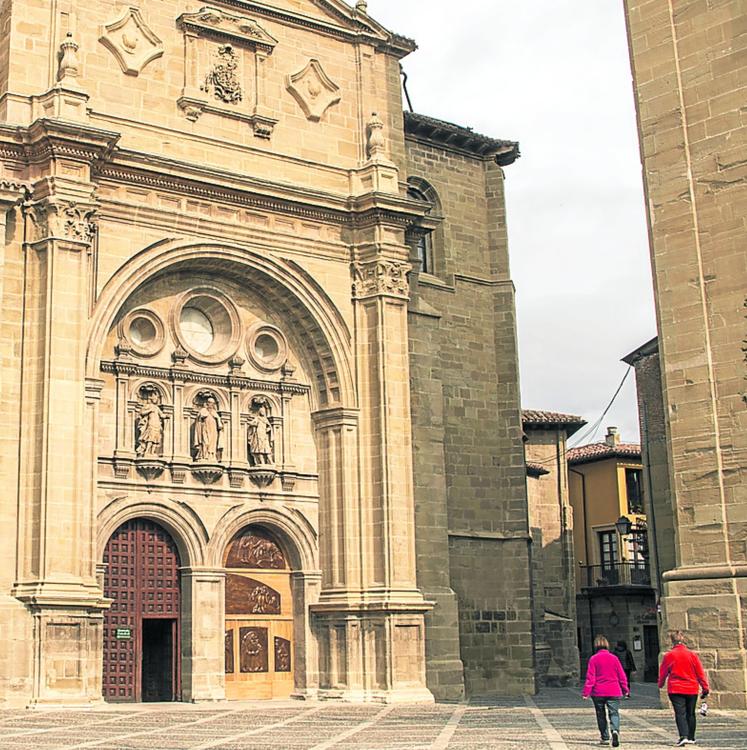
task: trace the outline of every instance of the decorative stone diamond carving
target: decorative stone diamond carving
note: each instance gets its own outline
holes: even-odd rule
[[[303,69],[287,77],[286,86],[288,90],[296,100],[309,120],[315,122],[319,121],[328,108],[341,101],[340,87],[327,76],[318,60],[312,58]]]
[[[114,55],[123,71],[127,75],[137,76],[150,62],[162,56],[164,52],[163,43],[150,29],[145,22],[138,7],[129,6],[118,19],[104,26],[99,41]]]

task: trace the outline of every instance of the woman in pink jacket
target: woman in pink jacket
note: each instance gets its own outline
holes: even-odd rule
[[[611,727],[612,747],[618,747],[620,743],[619,734],[620,730],[619,707],[621,698],[629,695],[628,682],[619,659],[609,651],[609,643],[605,636],[597,635],[594,641],[595,654],[589,659],[583,693],[584,700],[591,698],[594,704],[601,739],[600,744],[605,745],[609,743]]]

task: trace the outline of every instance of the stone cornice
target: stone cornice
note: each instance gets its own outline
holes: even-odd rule
[[[419,201],[387,193],[371,193],[361,196],[345,196],[263,180],[225,171],[169,160],[153,155],[119,150],[112,161],[99,164],[95,172],[95,179],[122,184],[137,185],[258,209],[332,223],[353,223],[357,226],[366,226],[377,223],[387,223],[401,227],[406,227],[421,220],[428,208]]]
[[[317,0],[317,4],[327,10],[340,21],[340,25],[290,10],[277,8],[255,0],[211,0],[219,5],[232,7],[293,26],[347,41],[368,43],[382,51],[400,58],[404,57],[417,48],[415,42],[403,36],[389,32],[367,15],[346,8],[343,4],[328,0]]]
[[[100,365],[102,373],[123,374],[143,378],[150,378],[160,380],[197,383],[225,388],[235,387],[245,390],[253,390],[300,395],[305,395],[310,391],[310,387],[306,385],[295,383],[264,381],[237,375],[228,375],[197,372],[181,368],[167,368],[140,364],[132,361],[104,360]]]
[[[31,164],[43,162],[53,158],[63,158],[92,163],[108,157],[116,145],[120,137],[118,133],[64,120],[41,118],[27,128],[0,126],[0,158]]]

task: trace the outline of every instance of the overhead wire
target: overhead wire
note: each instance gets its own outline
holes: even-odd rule
[[[590,434],[592,442],[604,418],[613,405],[624,385],[633,367],[629,365],[622,379],[609,402],[603,411],[595,422],[588,426],[584,432],[573,436],[574,442],[573,446],[568,445],[567,450],[577,447],[583,442],[587,441]],[[532,464],[542,466],[556,463],[556,459],[553,458],[542,461],[531,461]]]

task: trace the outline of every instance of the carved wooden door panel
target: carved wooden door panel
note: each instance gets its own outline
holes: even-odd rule
[[[261,530],[250,527],[236,537],[230,545],[226,560],[226,611],[225,646],[226,698],[231,699],[264,699],[288,697],[293,689],[293,615],[290,576],[282,551],[275,541]]]
[[[103,560],[106,565],[104,588],[105,595],[114,601],[104,617],[103,697],[110,701],[175,700],[179,694],[179,611],[180,607],[179,558],[175,544],[167,532],[155,523],[144,519],[133,519],[117,529],[107,543]]]

